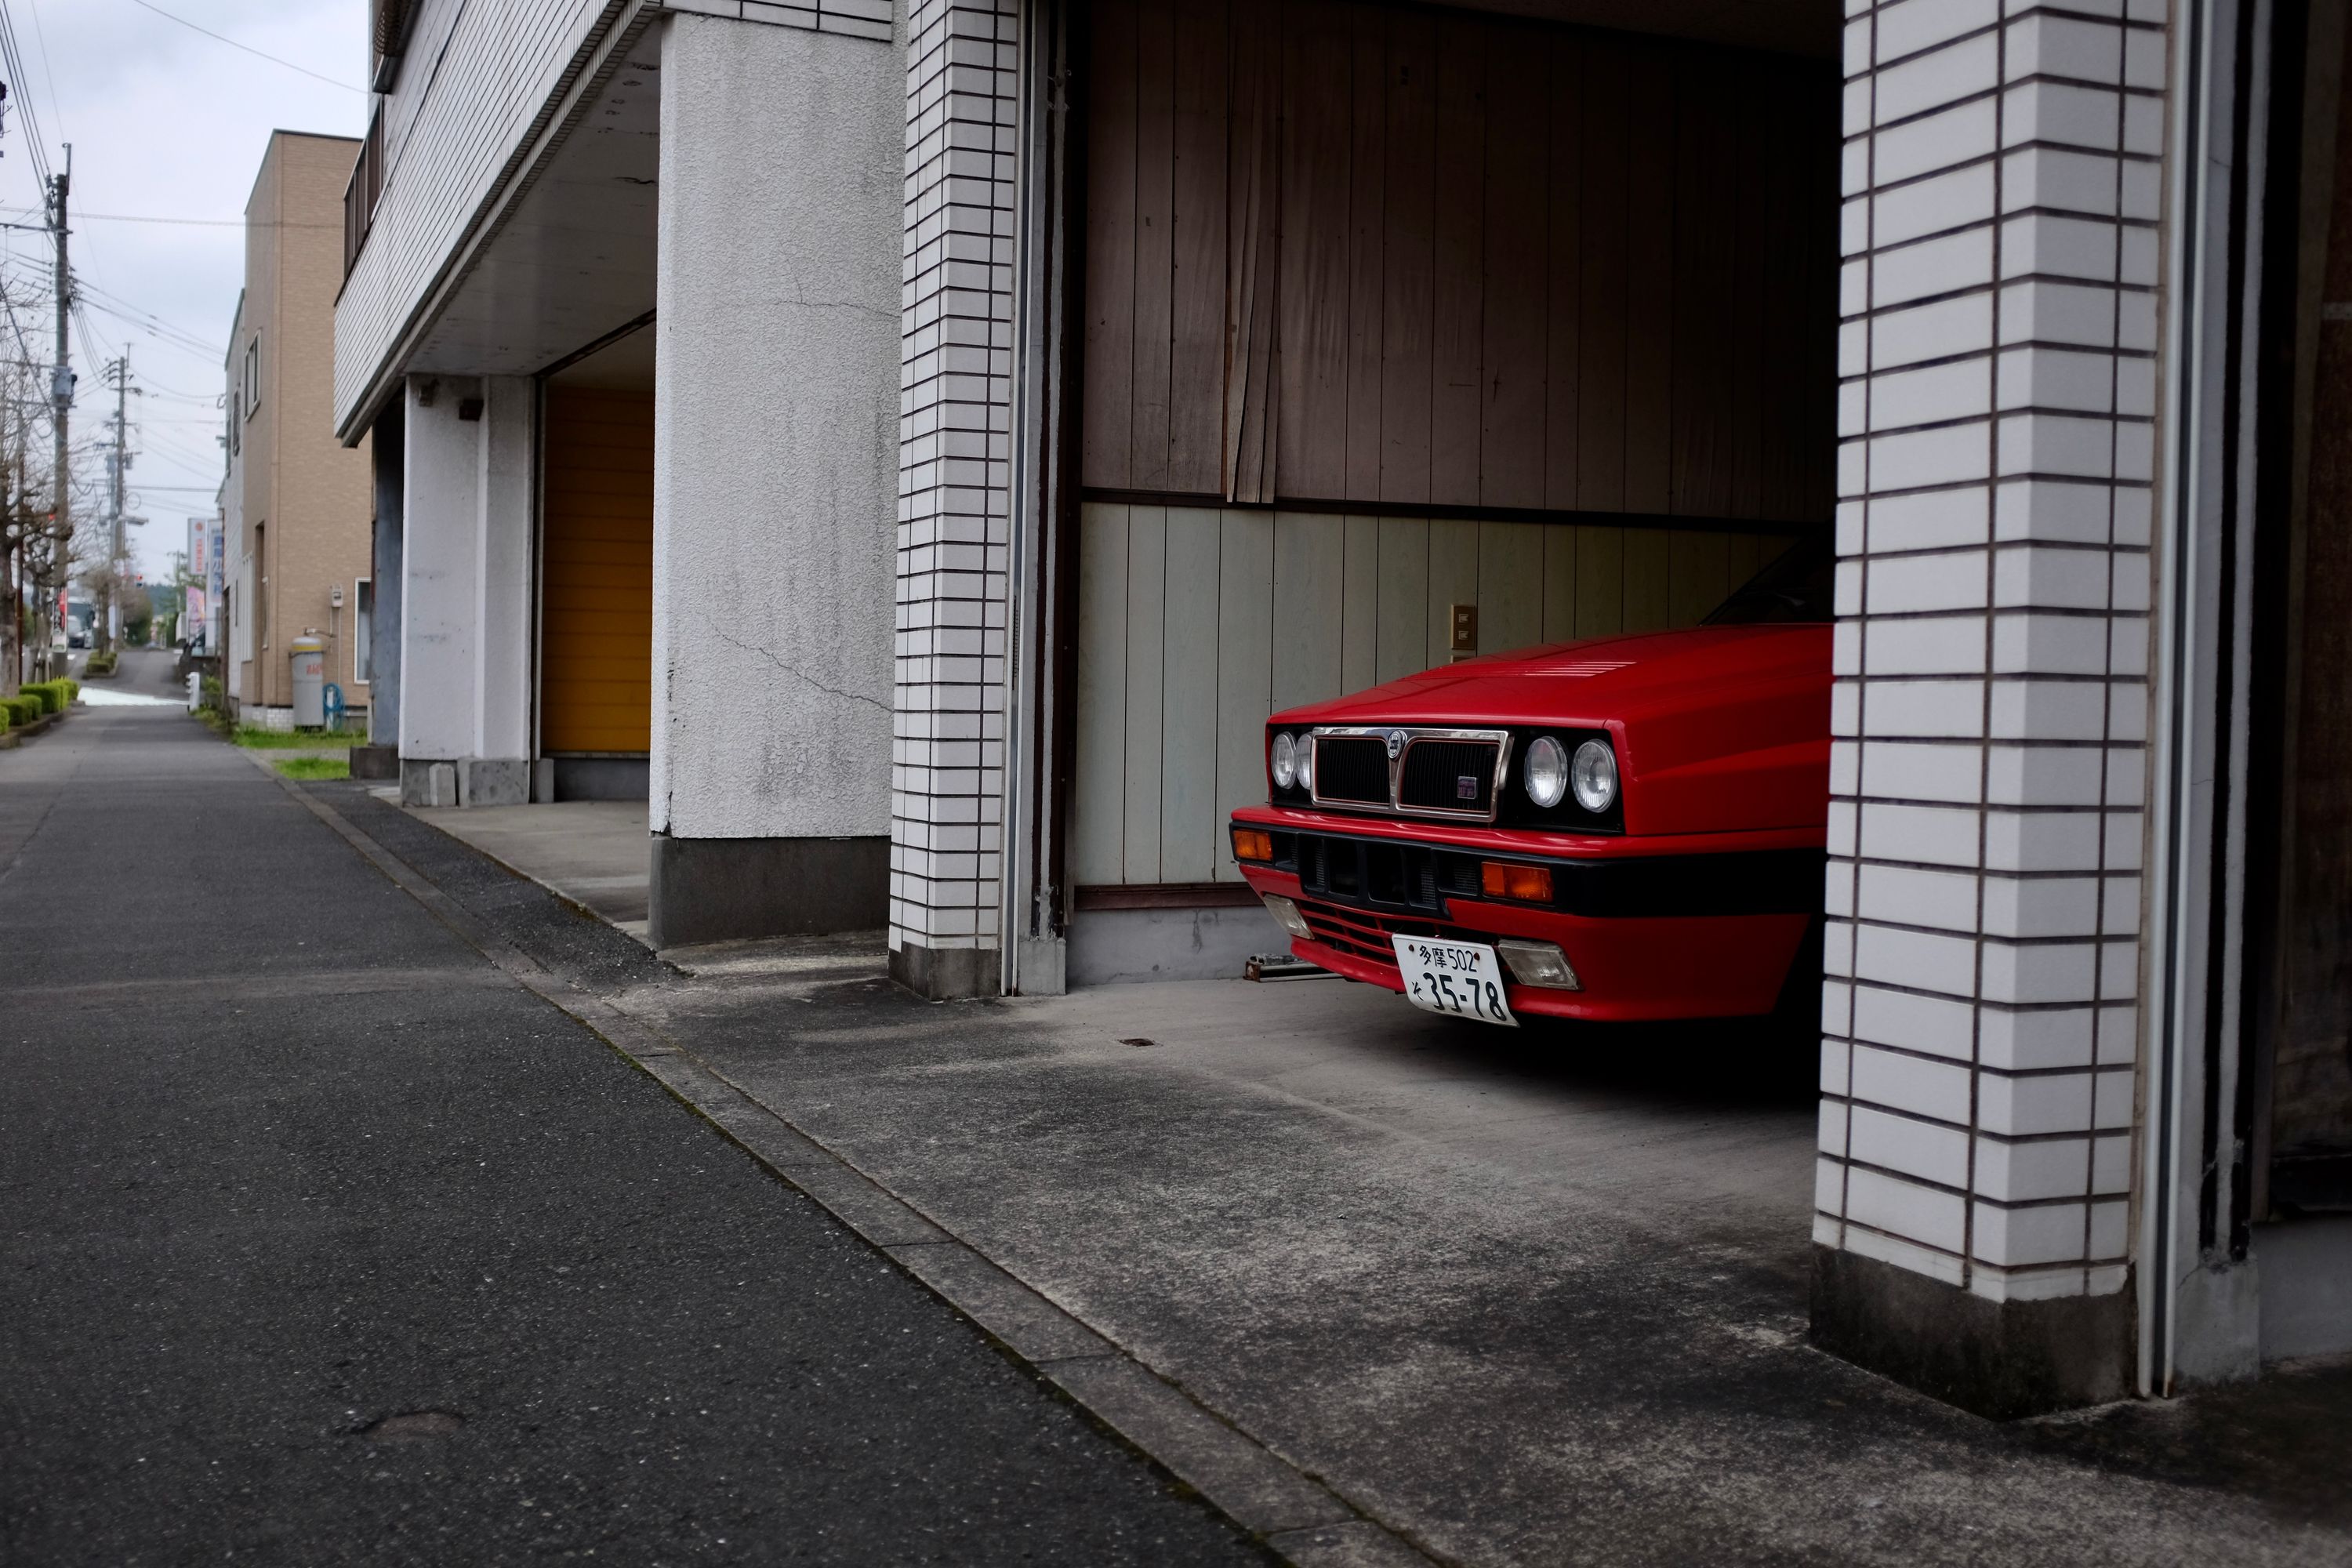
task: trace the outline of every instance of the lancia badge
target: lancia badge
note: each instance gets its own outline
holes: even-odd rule
[[[1400,756],[1403,748],[1405,737],[1402,730],[1391,730],[1386,736],[1386,754],[1392,761]]]

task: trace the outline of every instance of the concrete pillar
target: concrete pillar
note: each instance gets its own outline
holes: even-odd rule
[[[475,729],[468,755],[476,759],[519,763],[531,754],[530,680],[533,617],[532,600],[536,387],[527,377],[484,378],[479,435],[478,521],[475,541],[475,621],[480,631],[474,643]],[[497,776],[478,764],[472,771],[477,787],[527,799],[527,778],[510,769]]]
[[[663,34],[654,526],[654,686],[649,818],[653,832],[649,934],[656,946],[772,934],[879,928],[885,922],[889,822],[892,535],[897,471],[901,72],[890,41],[676,14]]]
[[[894,976],[931,997],[989,994],[1000,989],[1000,894],[1011,487],[1018,7],[1015,0],[918,0],[910,8],[904,81],[906,205],[900,479],[898,653],[889,942]]]
[[[373,508],[371,578],[373,602],[369,682],[369,735],[371,745],[391,747],[397,755],[401,681],[401,635],[404,405],[394,405],[377,421],[371,433],[370,450],[373,472]]]
[[[2134,1198],[2156,398],[2167,43],[2164,0],[2118,0],[2104,19],[1944,0],[1847,7],[1838,606],[1813,1323],[1816,1339],[1852,1358],[1987,1414],[2004,1415],[2122,1396],[2135,1387]]]
[[[521,379],[411,376],[406,386],[403,448],[400,741],[403,799],[411,804],[505,805],[529,800],[529,682],[533,388]]]

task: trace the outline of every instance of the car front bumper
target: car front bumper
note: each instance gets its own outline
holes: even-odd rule
[[[1625,1021],[1757,1015],[1771,1011],[1822,900],[1823,832],[1819,828],[1665,838],[1576,837],[1500,829],[1349,817],[1340,814],[1267,806],[1236,811],[1233,823],[1275,834],[1276,861],[1240,865],[1252,889],[1294,900],[1315,935],[1290,942],[1295,955],[1349,978],[1403,990],[1389,939],[1397,935],[1443,936],[1480,942],[1508,936],[1559,944],[1582,984],[1577,991],[1510,984],[1506,995],[1515,1013],[1598,1020]],[[1552,868],[1556,898],[1547,906],[1500,900],[1465,890],[1465,870],[1488,858]]]

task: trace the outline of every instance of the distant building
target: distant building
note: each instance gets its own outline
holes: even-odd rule
[[[272,134],[247,208],[247,282],[233,322],[226,369],[227,478],[224,487],[224,680],[232,709],[245,721],[280,729],[293,722],[288,642],[310,630],[327,637],[327,679],[341,685],[350,710],[368,705],[363,633],[355,623],[369,571],[370,456],[365,441],[347,449],[333,431],[334,300],[342,278],[339,240],[342,195],[358,145],[354,140],[279,131]]]

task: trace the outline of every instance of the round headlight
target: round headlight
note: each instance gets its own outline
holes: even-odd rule
[[[1276,787],[1286,790],[1291,788],[1297,777],[1295,743],[1289,732],[1278,732],[1272,742],[1271,767]]]
[[[1559,741],[1549,735],[1537,738],[1528,749],[1523,770],[1524,787],[1530,800],[1539,807],[1548,809],[1558,805],[1565,795],[1568,786],[1569,761],[1566,752]]]
[[[1295,755],[1295,767],[1297,787],[1312,793],[1314,774],[1314,746],[1311,735],[1302,734],[1297,738]]]
[[[1610,746],[1599,741],[1586,741],[1575,752],[1570,770],[1570,784],[1579,805],[1591,813],[1598,814],[1606,811],[1616,797],[1618,787],[1617,771]]]

